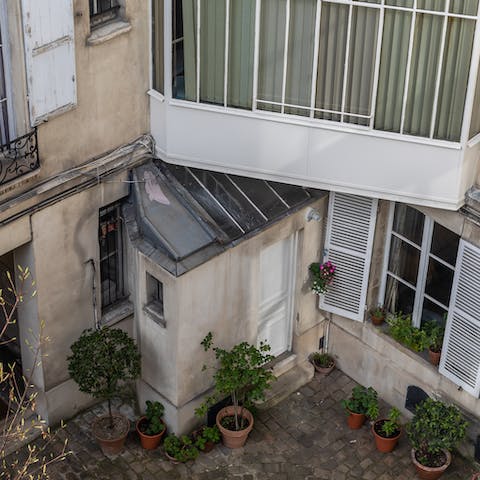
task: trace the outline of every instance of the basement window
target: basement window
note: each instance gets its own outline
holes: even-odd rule
[[[163,284],[158,280],[147,272],[146,276],[146,280],[147,302],[145,306],[145,309],[150,316],[158,323],[162,326],[166,328],[166,324],[164,316],[164,295]]]
[[[90,24],[92,28],[98,25],[104,24],[108,22],[117,18],[119,14],[120,5],[118,4],[117,0],[89,0]]]

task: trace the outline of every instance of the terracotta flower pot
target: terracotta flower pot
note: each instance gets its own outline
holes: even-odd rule
[[[451,463],[451,455],[449,451],[443,450],[446,457],[446,461],[445,464],[439,467],[428,467],[421,464],[417,461],[415,454],[415,450],[413,448],[411,451],[411,458],[417,472],[418,478],[425,480],[437,480],[445,471]]]
[[[388,419],[380,419],[375,422],[372,426],[372,431],[374,435],[375,442],[377,450],[383,453],[389,453],[393,451],[395,447],[398,442],[398,440],[401,435],[401,431],[400,429],[397,436],[391,437],[385,437],[377,433],[376,428],[377,426],[379,429],[382,423]]]
[[[113,414],[113,419],[114,427],[112,430],[109,426],[110,422],[108,414],[97,418],[93,421],[92,427],[92,431],[104,454],[109,455],[119,454],[123,449],[130,427],[130,422],[125,416],[118,414]]]
[[[164,451],[165,455],[170,462],[177,465],[181,463],[180,461],[179,461],[174,457],[170,455],[169,455],[167,451]]]
[[[254,421],[253,416],[249,410],[245,408],[239,407],[239,414],[249,422],[248,426],[244,429],[239,431],[229,430],[225,428],[221,425],[221,420],[226,417],[234,415],[235,410],[235,406],[228,406],[221,409],[217,414],[216,419],[216,423],[222,435],[222,441],[225,446],[233,449],[242,447],[245,443],[249,434],[253,427]]]
[[[347,418],[347,422],[350,429],[360,429],[363,425],[364,424],[366,419],[366,415],[352,412],[348,411],[349,414]]]
[[[326,376],[331,373],[331,372],[335,367],[335,362],[332,358],[333,363],[331,366],[327,367],[323,367],[316,364],[312,359],[312,363],[316,371],[317,372],[324,376]]]
[[[441,352],[442,351],[436,352],[435,352],[429,349],[428,351],[429,357],[431,364],[438,366],[440,362]]]
[[[144,416],[137,421],[136,426],[136,430],[139,436],[142,447],[147,450],[154,450],[159,446],[160,442],[166,431],[166,427],[164,422],[162,421],[164,427],[163,431],[157,434],[153,435],[149,435],[141,431],[140,427],[142,423],[147,421],[146,417]]]
[[[377,316],[371,315],[371,321],[373,325],[378,326],[382,325],[384,321],[385,317],[384,315],[380,316]]]

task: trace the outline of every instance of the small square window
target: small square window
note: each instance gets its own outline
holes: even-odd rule
[[[102,24],[106,23],[118,17],[120,6],[117,0],[89,0],[90,22],[92,27]]]
[[[154,277],[147,272],[146,285],[147,297],[146,310],[157,320],[164,326],[164,299],[163,284]]]

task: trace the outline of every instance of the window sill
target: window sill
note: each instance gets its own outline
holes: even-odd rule
[[[167,324],[163,313],[159,311],[159,309],[155,303],[150,303],[146,305],[145,305],[143,309],[147,316],[156,323],[163,328],[166,328]]]
[[[117,37],[121,35],[129,32],[132,28],[130,23],[121,19],[116,19],[105,24],[102,24],[92,28],[91,32],[86,41],[87,45],[92,46],[102,44]]]
[[[114,325],[127,318],[133,315],[134,311],[133,304],[128,300],[123,300],[111,306],[106,312],[102,313],[100,324],[103,326],[110,326]]]

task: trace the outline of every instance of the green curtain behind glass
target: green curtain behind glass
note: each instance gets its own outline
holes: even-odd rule
[[[185,85],[185,100],[196,101],[197,97],[196,88],[196,0],[182,0],[183,24],[183,33],[184,37],[183,44]]]
[[[252,109],[253,79],[254,47],[255,7],[255,0],[230,0],[230,7],[229,32],[229,51],[227,101],[228,106],[248,109]]]
[[[404,89],[405,85],[406,70],[412,13],[387,9],[385,13],[378,85],[374,129],[400,133]]]

